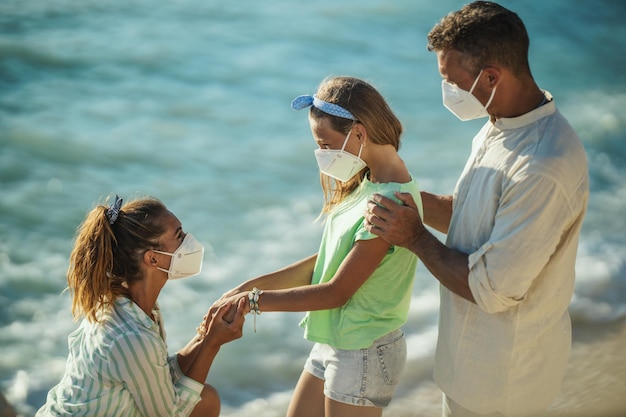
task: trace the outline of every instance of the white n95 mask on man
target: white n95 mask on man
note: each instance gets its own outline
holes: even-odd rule
[[[491,103],[495,94],[496,87],[493,88],[491,95],[488,101],[484,106],[472,93],[483,71],[481,70],[469,91],[464,90],[456,85],[451,83],[446,80],[442,80],[442,89],[443,103],[445,107],[462,121],[466,121],[489,116],[487,109]]]
[[[188,277],[199,274],[202,268],[204,249],[203,245],[196,240],[191,234],[187,234],[178,248],[173,253],[155,250],[153,252],[172,256],[169,270],[161,268],[156,268],[162,271],[168,273],[168,279],[178,279]]]

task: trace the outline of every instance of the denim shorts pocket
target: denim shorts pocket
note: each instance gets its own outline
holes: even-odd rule
[[[377,347],[377,352],[380,365],[384,380],[387,385],[397,385],[399,382],[405,366],[407,357],[407,352],[406,341],[403,334],[400,338],[387,344],[381,345]]]

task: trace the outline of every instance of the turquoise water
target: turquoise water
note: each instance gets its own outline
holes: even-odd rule
[[[463,5],[463,1],[385,0],[294,2],[287,1],[239,2],[180,0],[161,3],[146,0],[68,1],[3,0],[0,11],[0,388],[24,415],[32,415],[61,376],[67,352],[66,336],[76,325],[71,321],[69,293],[64,293],[66,267],[75,229],[94,203],[116,193],[125,198],[150,194],[163,200],[181,220],[184,226],[209,248],[201,276],[168,284],[160,297],[172,353],[189,339],[210,303],[240,281],[291,263],[316,251],[322,229],[314,221],[322,204],[306,113],[290,110],[289,103],[296,95],[314,92],[320,80],[329,75],[353,75],[369,80],[384,94],[406,127],[401,155],[424,189],[438,193],[451,193],[469,151],[471,138],[482,122],[461,123],[443,107],[435,56],[425,50],[426,34],[441,16]],[[526,2],[502,1],[525,19],[531,38],[531,67],[540,86],[549,90],[584,142],[590,160],[591,200],[581,239],[576,290],[571,309],[575,323],[608,321],[626,317],[626,181],[626,82],[622,74],[626,64],[626,3],[617,0]],[[310,346],[297,325],[302,313],[267,313],[258,318],[256,334],[249,319],[242,339],[223,347],[209,378],[223,396],[223,415],[281,415]],[[435,279],[420,265],[407,327],[411,369],[421,369],[432,362],[436,333],[438,294]],[[430,376],[415,371],[403,383],[416,387]]]

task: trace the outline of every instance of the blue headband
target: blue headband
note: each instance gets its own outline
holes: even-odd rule
[[[354,115],[344,108],[336,104],[326,102],[321,100],[314,96],[308,95],[300,95],[293,100],[291,104],[292,109],[297,110],[312,106],[328,114],[356,121],[357,119]]]

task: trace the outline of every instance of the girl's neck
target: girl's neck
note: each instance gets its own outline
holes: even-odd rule
[[[368,154],[368,166],[370,170],[369,176],[369,180],[374,183],[390,183],[388,182],[405,183],[411,181],[411,177],[404,163],[393,146],[389,145],[377,146],[376,152]]]

